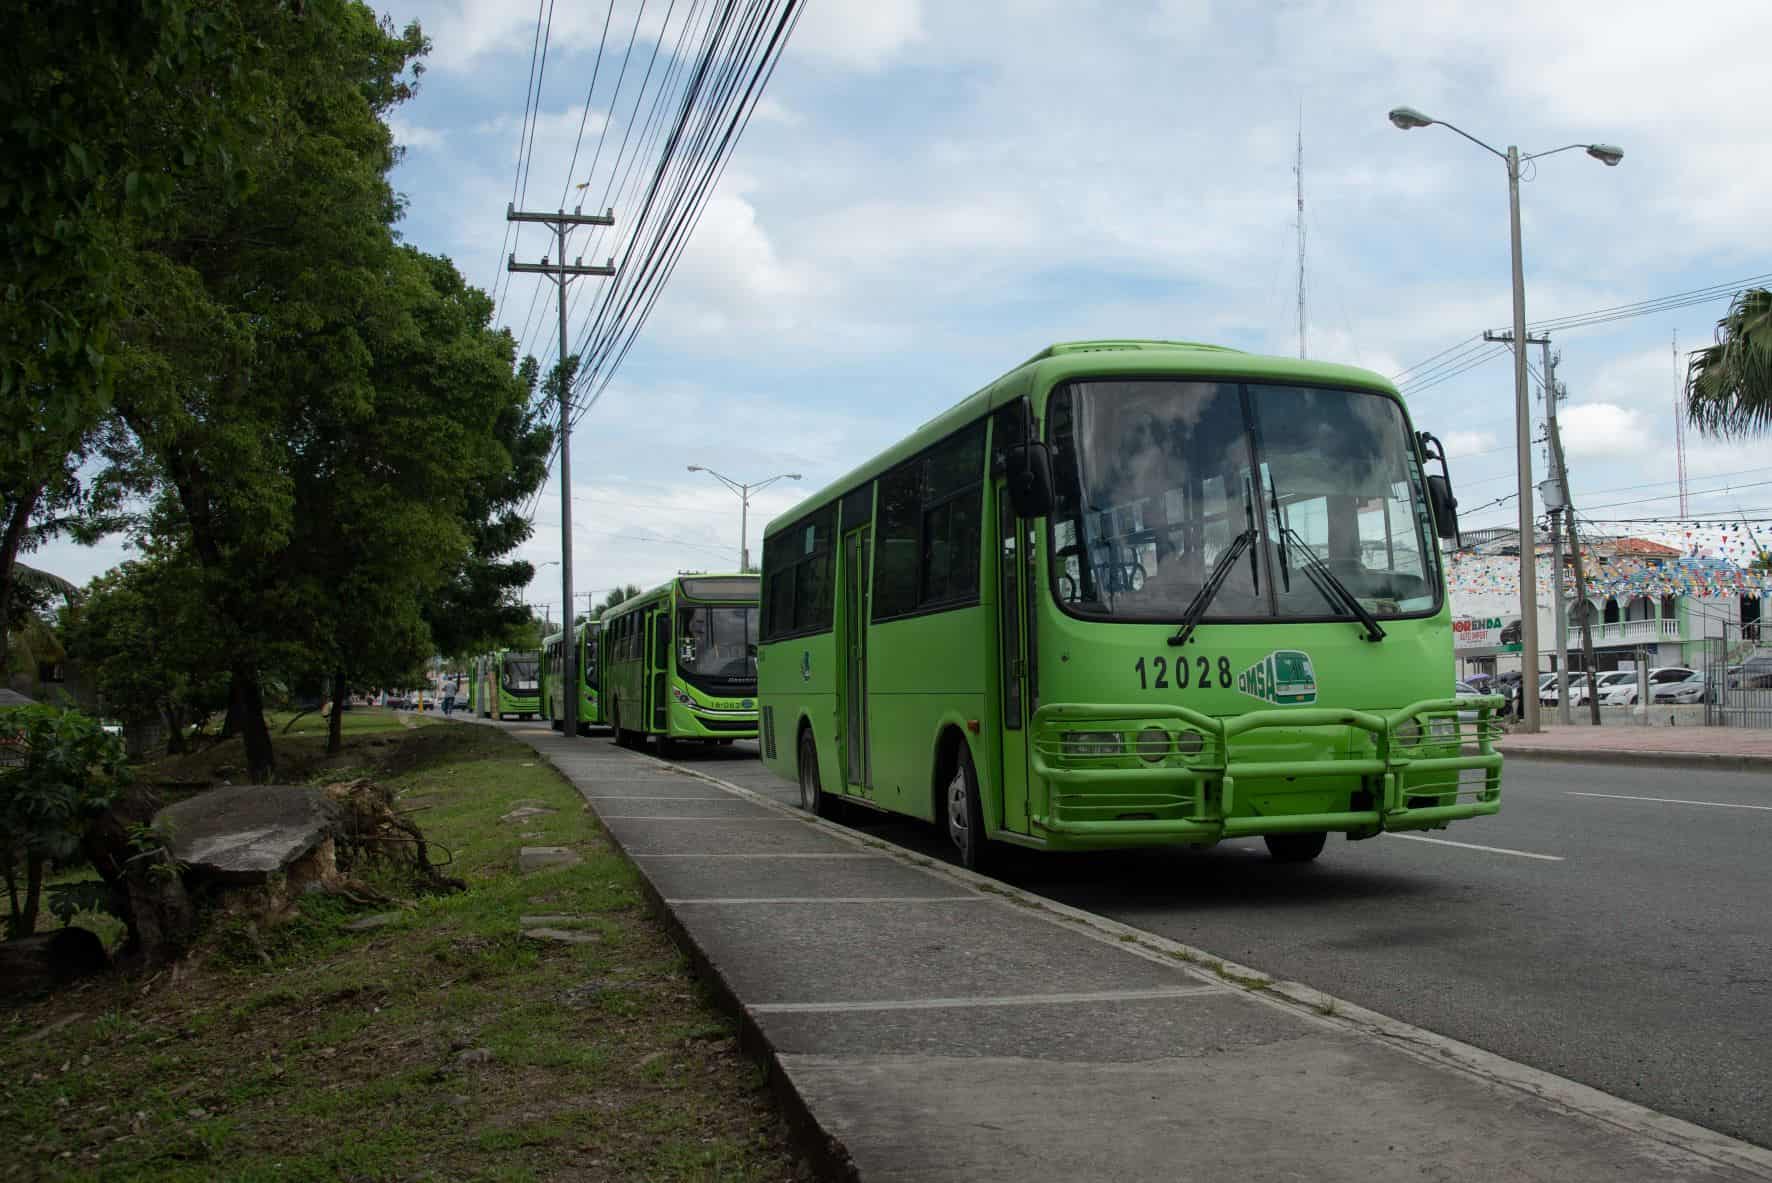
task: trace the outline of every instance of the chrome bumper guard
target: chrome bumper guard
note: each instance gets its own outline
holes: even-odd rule
[[[1034,713],[1030,752],[1032,767],[1045,788],[1036,787],[1030,815],[1036,833],[1127,840],[1181,837],[1207,843],[1225,838],[1296,832],[1343,831],[1358,835],[1439,827],[1455,820],[1499,813],[1502,755],[1494,749],[1505,699],[1495,697],[1425,700],[1385,714],[1340,708],[1269,708],[1221,719],[1175,705],[1047,704]],[[1289,783],[1321,777],[1356,778],[1371,807],[1330,812],[1237,814],[1239,785]],[[1317,748],[1328,746],[1343,754],[1306,759],[1252,760],[1232,756],[1232,739],[1273,729],[1310,733]]]

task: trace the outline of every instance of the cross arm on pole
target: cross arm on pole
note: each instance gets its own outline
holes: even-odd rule
[[[614,225],[613,207],[603,214],[584,214],[576,210],[571,213],[560,211],[549,213],[530,211],[519,211],[507,204],[507,221],[541,223],[572,226],[584,225],[607,226]]]
[[[528,263],[518,263],[512,255],[507,264],[507,269],[512,272],[546,274],[552,276],[564,275],[569,277],[584,276],[596,276],[609,277],[617,274],[612,259],[604,265],[594,266],[578,264]]]

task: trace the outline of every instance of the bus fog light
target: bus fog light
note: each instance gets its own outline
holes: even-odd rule
[[[1407,745],[1413,745],[1421,739],[1422,729],[1418,721],[1412,718],[1406,720],[1397,726],[1394,733],[1396,740],[1400,743]]]
[[[1123,749],[1121,738],[1116,732],[1064,732],[1061,737],[1063,748],[1067,755],[1084,756],[1110,756],[1122,754]]]
[[[1159,728],[1152,727],[1139,731],[1134,741],[1134,750],[1141,759],[1151,763],[1160,763],[1170,751],[1170,740],[1167,732]]]
[[[1198,755],[1204,749],[1204,739],[1197,731],[1185,730],[1178,733],[1175,739],[1175,746],[1180,755],[1187,757]]]
[[[1441,742],[1451,741],[1456,738],[1458,729],[1456,720],[1442,717],[1429,720],[1429,734],[1433,740]]]

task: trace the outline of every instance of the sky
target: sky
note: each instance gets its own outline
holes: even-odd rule
[[[1772,273],[1764,230],[1772,155],[1763,150],[1772,5],[1716,0],[1675,15],[1662,3],[1496,0],[1483,8],[1367,0],[1225,4],[1199,0],[809,0],[786,54],[638,344],[571,440],[575,581],[580,594],[739,564],[740,499],[691,464],[749,483],[798,472],[753,494],[748,526],[753,554],[766,521],[1053,341],[1103,337],[1183,338],[1284,356],[1298,353],[1295,158],[1302,129],[1308,355],[1393,375],[1511,318],[1507,183],[1503,162],[1443,127],[1397,131],[1385,112],[1407,103],[1496,147],[1533,152],[1598,141],[1623,147],[1617,169],[1571,150],[1528,165],[1521,191],[1527,320],[1567,316]],[[500,296],[498,319],[551,362],[554,314],[541,277],[505,278],[500,247],[530,261],[547,251],[538,229],[505,242],[538,17],[529,0],[396,0],[376,7],[397,23],[418,19],[434,44],[418,94],[391,119],[405,155],[392,180],[409,204],[399,232]],[[1562,426],[1576,501],[1595,518],[1677,517],[1673,436],[1683,352],[1711,341],[1728,299],[1557,334]],[[619,138],[661,29],[668,50],[690,0],[567,0],[554,10],[522,207],[552,209],[582,180],[621,209]],[[1501,356],[1448,380],[1406,391],[1416,425],[1446,440],[1467,527],[1512,523],[1515,476],[1512,366]],[[1710,442],[1687,434],[1692,514],[1772,515],[1772,445]],[[49,546],[30,561],[82,580],[125,557],[121,544]],[[559,488],[551,477],[521,555],[538,564],[561,558]],[[559,618],[558,565],[542,568],[527,597]],[[572,249],[598,262],[609,244],[585,236]]]

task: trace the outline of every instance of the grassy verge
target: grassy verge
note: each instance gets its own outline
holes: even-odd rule
[[[203,951],[149,982],[102,981],[0,1017],[0,1114],[13,1134],[0,1179],[705,1179],[772,1180],[802,1177],[755,1067],[738,1055],[730,1026],[706,1001],[677,952],[646,913],[635,880],[570,786],[531,750],[492,728],[392,724],[347,743],[346,760],[316,778],[367,772],[397,786],[429,837],[451,851],[468,893],[420,902],[384,926],[355,932],[345,926],[363,917],[334,898],[309,897],[296,918],[250,941],[221,920]],[[538,944],[519,935],[519,915],[577,914],[596,940],[577,945]],[[518,877],[515,850],[524,844],[573,846],[582,864]],[[556,810],[509,823],[499,819],[521,804]]]

